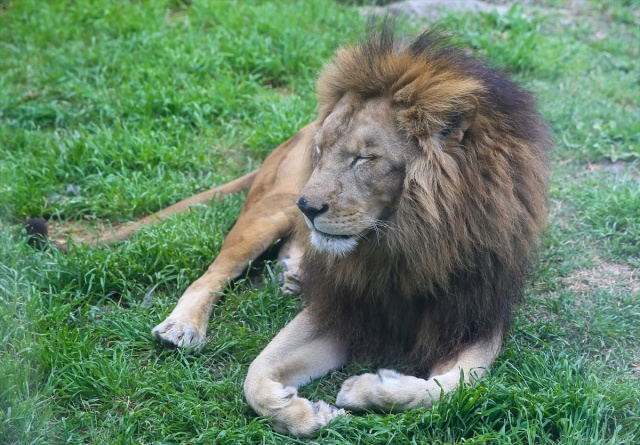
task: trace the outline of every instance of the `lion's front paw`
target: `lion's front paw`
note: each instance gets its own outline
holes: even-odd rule
[[[325,402],[321,400],[312,403],[312,406],[315,412],[321,417],[323,424],[322,426],[325,426],[335,418],[341,415],[346,415],[345,409],[338,408]]]
[[[309,400],[300,397],[294,396],[290,405],[282,409],[273,416],[271,420],[272,424],[276,430],[281,433],[289,434],[300,437],[306,437],[311,436],[338,416],[346,414],[344,410],[331,405],[323,401],[310,402]]]
[[[368,409],[387,409],[392,408],[393,402],[393,395],[392,393],[395,382],[403,376],[396,371],[384,369],[375,374],[369,373],[352,377],[346,380],[343,384],[337,396],[336,402],[337,406],[356,411]]]
[[[377,377],[373,374],[365,374],[351,377],[344,382],[336,398],[336,405],[347,409],[357,411],[371,408],[370,397],[372,392],[375,388]]]
[[[199,328],[193,322],[181,320],[170,316],[164,321],[153,328],[152,333],[158,341],[159,341],[165,346],[171,348],[190,348],[201,349],[204,344],[206,337],[206,328]]]

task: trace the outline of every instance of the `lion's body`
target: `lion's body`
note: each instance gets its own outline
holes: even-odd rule
[[[303,250],[301,288],[308,307],[270,343],[250,367],[245,384],[246,399],[258,413],[270,416],[277,430],[299,435],[309,435],[344,411],[321,401],[313,404],[297,395],[296,388],[352,359],[402,370],[410,375],[388,369],[347,379],[335,400],[338,407],[354,410],[370,409],[397,410],[427,406],[459,385],[461,372],[468,383],[483,375],[496,357],[547,217],[547,174],[546,149],[552,144],[531,96],[499,73],[426,32],[408,47],[398,42],[385,30],[359,45],[339,50],[318,81],[320,110],[297,203],[307,227],[298,224],[297,241]]]
[[[337,405],[344,408],[398,410],[428,405],[460,384],[461,371],[467,383],[484,374],[496,357],[546,219],[546,148],[552,144],[530,95],[492,69],[427,33],[408,46],[394,40],[386,30],[357,46],[340,49],[319,79],[319,118],[273,152],[259,170],[217,190],[172,206],[177,212],[214,195],[251,187],[239,218],[210,269],[187,289],[171,314],[152,331],[166,345],[185,347],[203,343],[212,304],[217,301],[226,282],[240,275],[247,265],[277,240],[289,237],[282,257],[290,290],[301,286],[308,307],[283,329],[250,366],[244,392],[250,405],[261,415],[269,415],[278,431],[307,436],[344,411],[323,402],[312,403],[298,396],[295,389],[353,359],[401,369],[412,376],[389,370],[348,378],[338,395]],[[164,211],[143,220],[144,226],[169,213]],[[115,234],[118,239],[126,238],[136,225]]]

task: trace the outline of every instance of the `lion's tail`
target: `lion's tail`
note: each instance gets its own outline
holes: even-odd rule
[[[248,174],[224,184],[190,197],[139,220],[114,231],[110,231],[84,243],[90,245],[95,245],[99,244],[112,245],[128,239],[132,233],[140,228],[156,224],[173,214],[186,212],[192,206],[207,203],[214,199],[219,200],[225,196],[247,190],[252,186],[258,170],[254,170]],[[48,243],[48,229],[44,220],[40,218],[31,218],[24,225],[30,244],[40,248],[48,244],[64,252],[68,251],[65,245],[57,242]]]

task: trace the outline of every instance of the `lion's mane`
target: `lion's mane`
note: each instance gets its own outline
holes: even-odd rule
[[[435,32],[424,33],[410,44],[396,39],[388,29],[369,36],[363,43],[340,49],[321,75],[318,84],[320,122],[330,114],[336,103],[349,93],[357,100],[380,96],[388,97],[396,111],[395,120],[398,127],[422,152],[406,170],[403,193],[395,211],[381,230],[370,233],[352,253],[341,259],[309,248],[303,262],[302,290],[320,329],[332,332],[350,346],[354,359],[379,364],[392,363],[425,375],[438,362],[454,356],[463,346],[506,330],[530,267],[547,214],[547,171],[546,150],[553,144],[531,95],[496,70],[450,45]],[[460,144],[454,147],[439,145],[433,135],[446,134],[466,117],[474,103],[476,110]]]

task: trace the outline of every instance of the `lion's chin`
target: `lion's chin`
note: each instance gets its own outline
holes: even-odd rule
[[[319,251],[328,253],[337,257],[344,257],[350,252],[354,250],[358,243],[357,236],[339,235],[332,235],[321,232],[314,229],[311,232],[311,243],[313,247]]]

